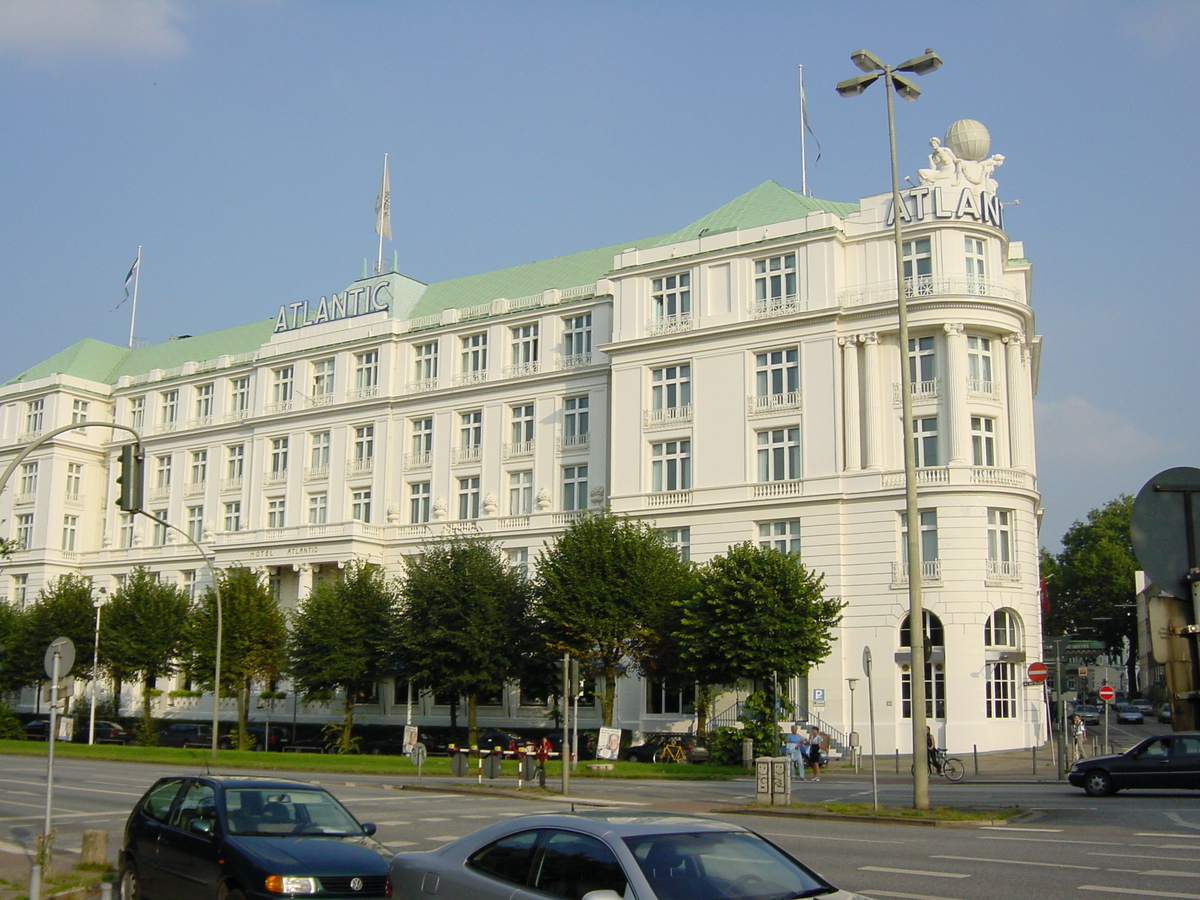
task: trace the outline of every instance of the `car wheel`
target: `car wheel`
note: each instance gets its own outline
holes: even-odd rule
[[[376,747],[372,748],[368,751],[370,755],[382,755],[383,752],[381,748]]]
[[[1095,769],[1088,772],[1085,777],[1084,784],[1085,790],[1089,795],[1099,797],[1108,796],[1116,793],[1111,777],[1106,771]]]
[[[137,868],[133,862],[127,862],[122,868],[118,879],[120,900],[142,900],[142,896]]]
[[[625,758],[627,762],[638,762],[639,760],[638,756],[634,753],[631,752],[626,754]]]

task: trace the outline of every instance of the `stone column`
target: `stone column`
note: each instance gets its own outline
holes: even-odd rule
[[[860,426],[861,418],[858,357],[858,342],[856,336],[838,338],[843,351],[843,405],[844,427],[844,470],[849,471],[859,470],[862,465],[862,455]]]
[[[311,563],[305,562],[303,563],[293,564],[293,569],[298,573],[297,582],[297,603],[305,599],[311,592],[313,586],[314,574],[314,567]]]
[[[1032,387],[1029,377],[1024,337],[1017,332],[1002,338],[1006,346],[1005,362],[1006,366],[1007,410],[1011,467],[1029,471],[1033,465],[1030,450],[1032,433]]]
[[[969,454],[969,439],[970,431],[966,400],[967,356],[965,331],[963,323],[948,323],[943,326],[947,336],[946,345],[945,408],[947,412],[946,428],[948,432],[949,465],[965,465],[971,461]]]
[[[864,467],[868,469],[879,469],[881,465],[881,450],[882,412],[879,364],[879,337],[877,333],[861,334],[858,339],[864,344],[863,375],[863,396],[864,418],[863,423]]]

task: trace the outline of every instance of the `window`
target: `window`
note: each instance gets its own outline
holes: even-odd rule
[[[652,279],[652,309],[655,322],[660,323],[689,319],[691,314],[690,273],[679,273],[681,274]]]
[[[513,445],[532,445],[534,438],[534,403],[523,403],[511,407],[511,440]]]
[[[1008,578],[1017,576],[1017,572],[1013,557],[1012,512],[1008,510],[987,509],[987,534],[988,542],[987,575],[993,578]]]
[[[201,485],[206,481],[207,471],[207,459],[208,455],[207,450],[197,450],[190,453],[190,483],[194,485]]]
[[[250,407],[250,376],[241,376],[230,379],[230,418],[235,420],[243,418],[248,414]]]
[[[461,414],[460,421],[460,454],[462,458],[478,459],[482,443],[482,411],[477,410]]]
[[[156,546],[162,546],[166,545],[168,539],[169,529],[166,523],[168,522],[168,509],[151,510],[151,515],[162,521],[154,521],[152,528],[152,544]]]
[[[993,380],[992,353],[992,344],[991,339],[969,335],[967,339],[968,363],[968,391],[991,395],[996,392]]]
[[[374,459],[374,425],[364,425],[354,427],[354,462],[362,464],[368,464]]]
[[[987,680],[985,685],[986,707],[986,718],[1017,718],[1017,692],[1016,667],[1013,663],[1003,662],[987,663]]]
[[[198,579],[196,570],[183,570],[180,572],[181,578],[181,586],[187,597],[192,600],[196,599],[198,586]]]
[[[241,501],[234,501],[224,503],[224,532],[238,532],[242,530],[241,506]]]
[[[307,520],[309,525],[322,525],[327,523],[327,493],[311,493],[308,498],[308,515]]]
[[[758,523],[758,546],[772,548],[785,553],[800,554],[800,520],[784,520],[780,521]]]
[[[79,463],[68,463],[67,467],[66,490],[66,499],[72,501],[77,501],[81,499],[82,491],[82,487],[83,465]]]
[[[921,559],[921,578],[926,579],[937,578],[940,573],[936,510],[921,510],[919,514],[919,543]],[[901,558],[904,576],[896,580],[907,579],[908,561],[907,513],[901,513]]]
[[[351,492],[351,519],[368,524],[371,520],[372,493],[369,489],[356,490]]]
[[[563,510],[572,511],[586,510],[588,506],[588,465],[563,467]]]
[[[787,395],[795,395],[799,387],[798,351],[795,347],[759,353],[755,357],[755,373],[756,395],[760,398],[777,398]]]
[[[231,483],[235,482],[240,483],[244,475],[245,447],[241,444],[227,446],[226,479]]]
[[[13,575],[13,604],[19,608],[23,608],[27,602],[28,580],[28,574]]]
[[[293,399],[294,389],[294,369],[291,365],[273,370],[272,399],[272,411],[277,412],[290,410]]]
[[[427,481],[410,483],[410,522],[414,524],[426,523],[430,521],[431,508],[430,504],[431,496],[431,483]]]
[[[903,265],[906,288],[909,296],[922,295],[932,293],[932,258],[930,238],[922,238],[914,240],[904,241],[902,245]]]
[[[796,255],[791,253],[755,261],[755,300],[758,305],[778,305],[780,301],[796,296]]]
[[[656,492],[683,490],[691,488],[691,473],[690,440],[673,440],[651,444],[651,491]]]
[[[270,476],[277,478],[286,477],[288,467],[289,437],[278,437],[270,440],[271,451],[270,456],[271,461],[270,468]]]
[[[563,447],[567,449],[578,446],[586,446],[589,442],[589,395],[564,398],[563,427]]]
[[[670,687],[666,682],[655,679],[647,679],[647,714],[661,714],[694,715],[696,694],[694,685],[679,687]]]
[[[186,510],[186,530],[189,538],[198,543],[203,539],[203,528],[204,510],[203,506],[189,506]]]
[[[995,418],[981,417],[972,416],[970,420],[972,437],[973,465],[978,466],[984,466],[991,467],[996,465],[995,442]]]
[[[286,502],[285,498],[267,498],[267,527],[273,529],[283,528],[286,523]]]
[[[438,377],[438,342],[430,342],[416,345],[414,349],[415,367],[415,381],[420,386],[432,386]]]
[[[145,404],[145,396],[131,397],[129,401],[130,426],[136,430],[140,430],[144,427]]]
[[[19,492],[23,500],[32,501],[37,490],[39,462],[30,462],[21,464],[21,472]]]
[[[931,336],[909,339],[908,366],[912,392],[916,395],[926,395],[935,393],[937,388],[937,375],[935,339]]]
[[[31,434],[39,433],[43,430],[44,414],[44,407],[45,403],[44,399],[37,399],[26,402],[26,423],[25,432]]]
[[[61,548],[63,551],[72,552],[76,550],[78,523],[78,517],[73,515],[65,515],[63,519],[63,526]]]
[[[311,392],[311,398],[314,405],[322,405],[332,399],[335,383],[335,361],[333,357],[313,362],[313,380]]]
[[[800,428],[796,426],[792,427],[764,430],[756,433],[758,481],[762,483],[774,481],[792,480],[800,477]]]
[[[538,372],[539,350],[539,326],[537,322],[511,327],[511,364],[515,374],[531,374]]]
[[[379,381],[379,351],[374,349],[355,354],[355,388],[357,397],[361,399],[377,396]]]
[[[990,616],[985,624],[984,631],[984,642],[986,647],[1020,647],[1019,621],[1012,611],[1005,609],[999,609]]]
[[[541,831],[529,830],[504,837],[486,846],[474,854],[468,861],[469,866],[495,878],[524,887],[527,882],[529,869]]]
[[[984,293],[985,263],[984,254],[985,244],[983,240],[971,237],[964,237],[965,265],[967,276],[967,293]]]
[[[127,549],[133,547],[134,543],[134,514],[130,513],[121,513],[119,517],[119,525],[118,546],[123,549]]]
[[[691,406],[690,365],[674,365],[651,370],[651,405],[654,410],[676,409]]]
[[[167,491],[171,485],[173,458],[169,455],[155,457],[155,467],[154,486],[161,491]]]
[[[177,423],[178,419],[179,390],[171,390],[160,393],[160,426],[164,429],[169,429]]]
[[[519,471],[509,473],[509,514],[513,516],[523,516],[530,515],[533,511],[533,471]]]
[[[71,423],[77,424],[88,421],[90,405],[89,401],[78,399],[73,400]]]
[[[514,548],[505,551],[506,557],[506,563],[509,569],[522,575],[527,575],[529,567],[529,552],[528,548]],[[520,705],[528,705],[522,700]]]
[[[314,473],[323,473],[329,468],[330,459],[331,433],[326,431],[311,433],[310,438],[310,465]]]
[[[487,368],[487,333],[478,333],[461,338],[462,349],[461,356],[461,370],[464,375],[479,375],[485,372]]]
[[[926,718],[946,719],[946,694],[944,665],[927,660],[925,664],[925,672]],[[912,718],[912,703],[911,666],[905,666],[901,674],[902,717],[906,719]]]
[[[666,542],[675,549],[681,559],[685,562],[690,561],[690,528],[686,527],[661,529],[661,532]]]
[[[459,519],[465,520],[478,518],[480,513],[480,480],[478,476],[472,476],[458,479]]]
[[[916,467],[931,467],[939,465],[938,442],[938,419],[935,417],[914,418],[912,425],[913,431],[914,458]]]
[[[413,467],[430,465],[433,442],[433,421],[431,417],[411,420],[411,450],[409,465]]]
[[[210,424],[213,415],[214,387],[212,383],[195,386],[195,417],[197,425],[203,425]]]
[[[610,890],[621,896],[625,895],[626,881],[621,866],[611,849],[595,837],[567,831],[546,830],[547,837],[541,842],[538,863],[529,883],[533,891],[568,900],[572,900],[594,890]]]
[[[587,312],[564,318],[564,332],[563,355],[568,365],[586,365],[592,351],[592,313]]]

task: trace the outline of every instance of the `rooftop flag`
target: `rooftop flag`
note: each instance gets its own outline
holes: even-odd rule
[[[387,157],[385,153],[384,160],[382,179],[375,207],[376,217],[375,232],[382,238],[391,239],[390,214],[390,190],[387,161]]]

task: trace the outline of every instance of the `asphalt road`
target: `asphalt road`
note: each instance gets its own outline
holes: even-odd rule
[[[1200,795],[1186,792],[1125,792],[1099,801],[1062,784],[967,781],[954,785],[936,780],[932,786],[932,802],[991,808],[1016,804],[1033,810],[1029,817],[1012,826],[940,828],[794,817],[729,816],[767,835],[839,885],[871,897],[922,900],[1039,900],[1052,897],[1109,898],[1119,897],[1200,898]],[[320,780],[362,820],[377,823],[381,840],[395,850],[428,849],[494,821],[523,814],[564,808],[570,801],[463,795],[427,782],[423,791],[393,790],[398,778],[323,775]],[[68,862],[77,854],[83,829],[102,828],[110,834],[110,855],[115,855],[127,812],[157,776],[178,768],[60,759],[56,764],[54,815],[58,858]],[[7,756],[0,780],[0,870],[12,882],[28,871],[28,853],[41,830],[45,803],[45,760]],[[600,782],[578,779],[573,784],[573,795],[632,807],[709,813],[751,801],[754,782]],[[870,802],[871,782],[830,775],[817,784],[796,784],[796,796]],[[907,805],[911,800],[911,787],[892,778],[879,785],[881,804]]]

